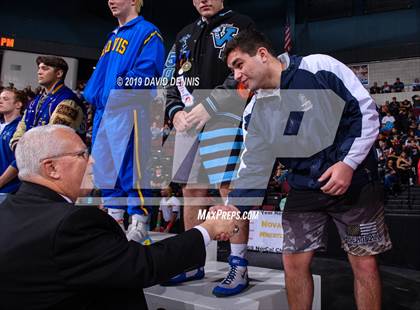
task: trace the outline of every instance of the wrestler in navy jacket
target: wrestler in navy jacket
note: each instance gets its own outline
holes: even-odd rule
[[[254,197],[256,200],[245,204],[260,204],[264,195],[273,166],[275,158],[280,157],[280,161],[289,169],[288,182],[293,189],[318,191],[323,184],[318,182],[318,178],[331,166],[339,161],[343,161],[355,170],[350,188],[360,188],[377,177],[377,166],[376,157],[373,146],[379,131],[379,119],[375,102],[351,70],[346,66],[332,57],[325,55],[311,55],[306,57],[290,56],[283,54],[279,58],[286,67],[281,76],[281,84],[279,89],[273,91],[267,96],[264,91],[258,91],[244,112],[245,148],[242,154],[240,167],[234,189],[229,195],[229,203],[240,206],[244,203],[238,197]],[[278,145],[284,145],[284,140],[291,136],[296,137],[302,122],[313,122],[305,128],[315,128],[316,123],[324,123],[327,118],[333,116],[322,114],[305,118],[303,113],[309,113],[312,98],[302,100],[300,110],[292,111],[285,116],[282,109],[288,95],[284,90],[296,90],[298,99],[305,98],[311,90],[322,90],[324,94],[331,90],[344,104],[341,116],[338,120],[338,128],[324,128],[327,134],[332,133],[334,137],[329,146],[310,156],[299,154],[299,150],[288,157],[278,156],[283,151],[278,149]],[[295,143],[308,144],[314,141],[294,139]],[[312,140],[322,139],[318,132],[313,132]],[[289,143],[288,148],[296,147]]]

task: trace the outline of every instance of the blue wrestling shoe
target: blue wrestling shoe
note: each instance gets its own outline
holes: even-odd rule
[[[249,262],[243,258],[231,255],[228,260],[230,267],[229,273],[223,281],[213,289],[213,294],[218,297],[225,297],[235,295],[240,293],[248,287],[249,283],[247,267]]]
[[[200,268],[196,269],[190,271],[184,272],[175,276],[168,281],[161,284],[163,286],[174,286],[184,282],[190,281],[203,279],[205,275],[204,267],[198,267]]]

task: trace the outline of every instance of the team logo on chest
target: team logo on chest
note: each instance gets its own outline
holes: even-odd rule
[[[237,35],[239,31],[239,27],[235,27],[231,24],[223,24],[212,30],[211,35],[212,35],[214,47],[220,50],[219,55],[219,59],[223,59],[223,55],[224,49],[227,43]]]
[[[188,40],[192,37],[190,36],[192,35],[188,34],[184,36],[178,41],[181,43],[181,48],[180,52],[182,53],[186,53],[187,52],[189,48],[188,47]]]

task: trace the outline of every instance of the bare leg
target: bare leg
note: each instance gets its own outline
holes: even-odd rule
[[[235,244],[246,244],[248,243],[249,229],[249,221],[247,220],[240,220],[235,224],[237,224],[239,228],[239,232],[230,238],[230,243]]]
[[[291,254],[282,254],[285,273],[286,288],[289,307],[290,310],[309,310],[312,308],[312,304],[314,291],[314,287],[312,275],[310,267],[314,252],[310,252]]]
[[[249,221],[247,220],[241,220],[237,222],[239,229],[239,230],[238,234],[234,235],[230,240],[231,243],[236,244],[247,244],[248,242],[249,230]],[[222,197],[225,202],[226,200],[228,195],[231,189],[230,189],[228,185],[222,184],[221,184],[219,188],[220,196]]]
[[[348,253],[348,257],[352,267],[354,275],[354,288],[356,304],[358,310],[381,310],[381,281],[376,259],[376,256],[355,256]]]
[[[184,204],[184,222],[185,230],[189,230],[195,226],[200,224],[204,221],[198,219],[199,210],[206,209],[210,202],[207,198],[208,192],[206,188],[191,187],[189,186],[183,188]]]
[[[231,191],[231,187],[230,189],[229,185],[225,184],[220,184],[219,189],[220,196],[221,196],[224,202],[226,202],[226,200],[230,191]]]
[[[249,282],[247,268],[248,263],[245,257],[247,248],[249,229],[249,220],[237,220],[236,224],[239,228],[239,232],[230,238],[231,250],[229,261],[230,268],[227,275],[213,290],[213,294],[219,297],[223,297],[235,295],[240,293],[248,286]],[[229,186],[223,184],[218,188],[221,196],[225,202],[230,190]]]

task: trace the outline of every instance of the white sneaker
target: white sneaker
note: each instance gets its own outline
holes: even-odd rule
[[[235,295],[241,293],[244,289],[248,287],[249,283],[247,267],[248,263],[246,259],[231,255],[228,260],[229,260],[230,269],[225,279],[213,289],[213,294],[218,297],[225,297]]]
[[[114,209],[108,208],[108,213],[118,224],[125,234],[126,231],[124,225],[124,215],[125,211],[120,209]]]
[[[144,245],[150,245],[152,242],[148,232],[148,226],[147,222],[140,220],[137,216],[133,215],[132,220],[132,222],[129,226],[127,230],[127,234],[126,235],[128,240],[132,240]]]

